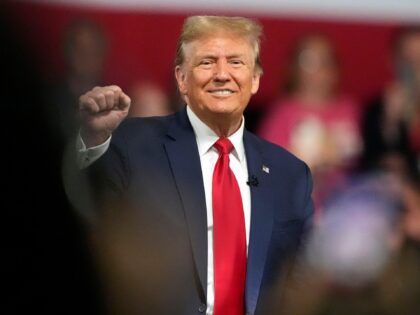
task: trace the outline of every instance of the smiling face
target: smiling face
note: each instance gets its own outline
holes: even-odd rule
[[[189,106],[201,120],[212,128],[213,124],[230,122],[234,124],[240,123],[244,111],[251,97],[258,90],[260,74],[256,71],[254,51],[248,39],[236,36],[227,32],[220,32],[188,43],[184,45],[185,60],[182,65],[176,67],[175,72],[180,92]]]

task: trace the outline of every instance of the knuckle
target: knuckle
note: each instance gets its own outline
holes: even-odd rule
[[[100,100],[104,100],[105,99],[105,95],[102,93],[98,93],[96,96],[97,99]]]
[[[80,96],[79,101],[79,106],[83,107],[88,106],[92,104],[92,100],[89,96],[85,95],[81,95],[83,96]]]
[[[88,98],[86,101],[86,104],[92,106],[90,107],[94,107],[96,104],[96,103],[92,98]]]
[[[121,90],[121,88],[119,86],[115,85],[110,85],[109,88],[116,92],[120,92]]]
[[[86,97],[87,98],[91,97],[95,97],[96,94],[97,96],[97,92],[92,90],[84,94]]]
[[[105,91],[105,96],[108,97],[113,97],[114,95],[114,91],[110,90],[106,90],[108,91]]]

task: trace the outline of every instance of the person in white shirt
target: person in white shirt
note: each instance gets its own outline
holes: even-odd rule
[[[139,263],[135,280],[137,289],[130,302],[132,314],[193,314],[202,313],[218,315],[265,314],[271,289],[279,279],[281,267],[288,257],[297,251],[305,234],[311,226],[313,210],[311,195],[312,185],[310,171],[305,164],[281,148],[265,141],[245,130],[243,113],[252,95],[257,93],[262,72],[259,43],[262,29],[257,22],[243,17],[193,16],[186,19],[179,39],[175,64],[175,76],[186,107],[174,115],[162,117],[126,119],[131,99],[117,86],[96,87],[80,97],[80,109],[82,124],[78,141],[78,165],[92,175],[100,211],[104,212],[103,208],[112,208],[113,215],[130,213],[130,223],[141,236],[136,239],[135,251],[139,253]]]

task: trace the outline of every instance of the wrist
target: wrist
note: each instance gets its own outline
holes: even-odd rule
[[[85,143],[86,148],[94,147],[103,144],[111,135],[112,134],[108,131],[91,131],[81,128],[80,131],[80,136],[83,141],[84,145]]]

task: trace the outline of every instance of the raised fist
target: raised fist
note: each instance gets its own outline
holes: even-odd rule
[[[127,115],[131,101],[129,97],[118,86],[113,85],[109,86],[101,87],[96,87],[79,97],[79,110],[81,122],[81,136],[87,147],[91,147],[102,144],[104,142],[109,138],[112,133],[125,118]]]

